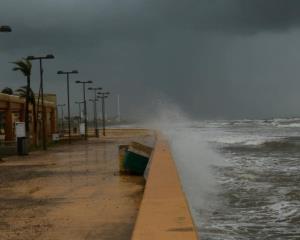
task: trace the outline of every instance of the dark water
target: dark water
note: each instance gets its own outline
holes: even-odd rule
[[[189,156],[185,156],[185,161],[178,162],[182,175],[184,185],[194,212],[195,218],[201,234],[201,239],[227,240],[234,239],[300,239],[300,119],[279,119],[275,120],[260,120],[226,121],[193,123],[187,130],[189,135],[200,136],[202,141],[188,140],[185,144],[199,145],[197,158],[200,176],[204,171],[210,171],[210,175],[205,179],[200,177],[198,181],[189,176],[196,173],[194,163],[189,162]],[[201,182],[209,183],[214,181],[210,198],[207,191],[203,191]],[[213,157],[212,153],[219,156],[218,162],[210,161]],[[203,145],[205,141],[205,148],[211,148],[210,153],[204,153]],[[189,171],[187,165],[193,165],[194,171]],[[184,157],[177,154],[177,160]],[[208,160],[203,163],[203,158]]]

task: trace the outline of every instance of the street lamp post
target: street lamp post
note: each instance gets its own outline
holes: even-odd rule
[[[84,110],[84,115],[85,131],[85,140],[87,140],[87,132],[88,134],[87,127],[87,111],[86,96],[86,89],[85,85],[87,84],[91,84],[93,82],[91,81],[76,81],[76,83],[84,85],[83,86],[83,94]]]
[[[97,96],[96,99],[89,99],[89,101],[91,101],[93,103],[94,111],[93,110],[94,118],[95,134],[96,137],[99,137],[98,127],[97,120],[97,114],[96,103],[98,100]]]
[[[2,25],[1,27],[0,25],[0,32],[12,32],[12,31],[11,27],[6,25]]]
[[[80,124],[81,122],[81,104],[85,102],[81,101],[83,102],[77,102],[76,100],[75,104],[78,104],[79,110],[78,108],[79,112],[79,116],[78,114]]]
[[[34,60],[39,60],[40,70],[40,87],[41,95],[42,113],[42,130],[43,146],[43,150],[47,150],[47,142],[46,135],[45,120],[46,122],[44,107],[44,100],[43,83],[43,69],[42,60],[47,59],[52,59],[56,58],[53,56],[55,55],[50,54],[41,57],[29,56],[26,58],[31,61]],[[38,107],[39,109],[39,106]]]
[[[61,70],[57,72],[57,74],[62,75],[62,74],[67,75],[67,90],[68,106],[68,141],[70,145],[71,142],[71,126],[70,109],[70,100],[69,83],[69,75],[72,74],[78,74],[78,71],[77,70],[69,71],[61,71]]]
[[[104,137],[106,135],[105,130],[105,99],[109,97],[107,96],[111,93],[109,92],[100,92],[98,97],[101,98],[102,106],[102,132]]]
[[[61,108],[61,126],[62,132],[61,130],[63,136],[64,134],[64,113],[63,109],[65,105],[66,104],[59,104],[56,106]]]
[[[117,121],[120,122],[121,122],[121,118],[120,103],[120,95],[117,95],[117,113],[118,117],[117,115]]]
[[[96,137],[99,137],[98,127],[97,114],[97,92],[98,90],[102,90],[102,88],[100,87],[94,87],[96,88],[91,87],[87,89],[93,91],[94,91],[94,99],[92,101],[94,104],[94,121],[95,133]]]

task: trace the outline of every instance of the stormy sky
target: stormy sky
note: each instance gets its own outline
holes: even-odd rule
[[[81,74],[71,77],[71,102],[82,100],[81,87],[74,84],[75,80],[94,80],[93,86],[100,86],[112,93],[108,103],[110,115],[116,115],[116,95],[120,95],[122,116],[127,117],[139,117],[150,113],[156,108],[157,102],[165,101],[177,105],[194,118],[260,118],[294,116],[300,116],[300,0],[294,0],[67,0],[0,0],[0,25],[10,25],[13,29],[13,33],[0,33],[0,88],[9,87],[15,89],[25,84],[25,80],[20,73],[11,71],[12,66],[10,62],[29,55],[55,54],[56,59],[45,62],[45,91],[57,93],[59,103],[66,103],[66,82],[63,76],[56,75],[57,70],[69,70],[78,69]],[[34,63],[32,83],[34,90],[38,90],[38,64]],[[73,104],[71,112],[76,113],[77,109]]]

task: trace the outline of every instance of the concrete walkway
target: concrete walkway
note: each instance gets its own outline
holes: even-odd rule
[[[46,152],[36,152],[27,157],[11,157],[0,163],[0,240],[11,239],[29,240],[37,239],[50,240],[62,239],[66,240],[89,239],[130,239],[144,189],[144,181],[142,177],[124,176],[118,176],[118,145],[127,143],[133,140],[148,143],[153,142],[153,136],[144,131],[131,132],[127,130],[126,134],[119,133],[115,135],[110,133],[111,137],[107,137],[105,141],[93,140],[78,142],[71,145],[63,145],[55,147]]]

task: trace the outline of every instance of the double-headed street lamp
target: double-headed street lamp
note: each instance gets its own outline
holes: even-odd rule
[[[47,148],[47,141],[45,123],[46,119],[45,115],[44,106],[44,100],[43,83],[43,71],[42,60],[52,59],[56,58],[53,56],[55,55],[49,54],[48,55],[40,57],[30,56],[27,57],[27,60],[31,60],[29,61],[35,60],[39,60],[40,70],[40,89],[41,95],[42,113],[42,128],[43,146],[43,150],[46,150]],[[39,110],[39,106],[38,104],[38,108]]]
[[[77,70],[69,71],[61,71],[61,70],[57,72],[57,74],[62,75],[62,74],[67,75],[67,90],[68,106],[68,140],[70,145],[71,141],[71,127],[70,110],[70,100],[69,93],[70,95],[69,90],[69,75],[72,74],[78,74],[78,71]]]
[[[63,109],[65,105],[66,104],[59,104],[56,106],[61,108],[61,126],[62,132],[61,130],[63,136],[64,132],[64,113]]]
[[[111,93],[109,92],[100,92],[97,94],[99,94],[98,98],[101,98],[102,106],[102,130],[103,136],[107,135],[105,133],[105,99],[109,97],[107,96]]]
[[[0,26],[0,32],[12,32],[12,30],[10,26],[4,25],[2,26]]]
[[[102,88],[100,87],[89,87],[88,90],[94,91],[94,99],[90,100],[91,101],[94,103],[94,119],[95,133],[96,137],[99,137],[98,127],[97,116],[97,92],[98,90],[102,90]]]
[[[85,131],[85,138],[87,141],[87,132],[88,134],[87,129],[88,131],[87,126],[87,111],[86,96],[86,89],[85,85],[87,84],[91,84],[93,82],[91,81],[76,81],[76,83],[84,85],[83,86],[83,94],[84,110],[84,115]]]

